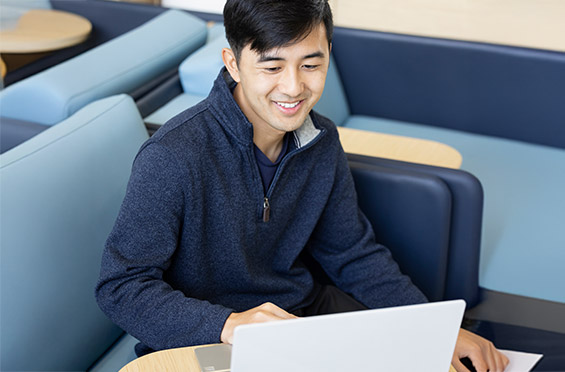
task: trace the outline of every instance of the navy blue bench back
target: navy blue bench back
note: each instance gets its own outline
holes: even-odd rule
[[[565,148],[565,53],[459,41],[447,40],[341,28],[335,28],[333,52],[352,114],[374,116],[518,140],[533,143]]]

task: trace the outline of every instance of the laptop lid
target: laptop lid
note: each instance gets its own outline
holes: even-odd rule
[[[466,303],[462,300],[432,303],[318,316],[274,322],[238,326],[235,331],[231,359],[231,372],[292,372],[365,371],[432,371],[449,371],[451,360]]]

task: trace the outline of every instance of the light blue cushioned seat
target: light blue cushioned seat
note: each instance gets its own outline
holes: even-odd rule
[[[184,93],[203,96],[207,96],[211,89],[214,81],[219,71],[223,66],[221,54],[223,48],[230,48],[225,36],[217,35],[217,37],[213,38],[204,46],[186,58],[179,66],[179,76]],[[218,29],[224,29],[216,27],[216,33],[219,33]]]
[[[193,106],[203,100],[206,96],[190,94],[186,93],[182,93],[157,110],[143,119],[147,124],[159,125],[163,125],[170,119],[176,115],[182,112],[188,108]]]
[[[211,36],[207,44],[202,47],[184,60],[179,67],[179,76],[184,93],[176,97],[165,105],[143,119],[148,123],[156,125],[161,125],[171,118],[204,99],[209,93],[220,70],[224,66],[221,56],[221,48],[229,48],[223,25],[215,25],[209,32]],[[338,125],[344,122],[349,115],[349,110],[341,82],[333,58],[330,62],[330,67],[326,81],[326,89],[314,110],[332,119]]]
[[[344,123],[347,127],[434,140],[452,146],[462,154],[463,162],[461,168],[470,172],[479,178],[484,188],[485,200],[479,283],[481,287],[492,290],[564,303],[565,299],[565,271],[562,267],[565,262],[565,236],[563,232],[565,217],[565,150],[551,147],[433,127],[365,116],[352,116]]]
[[[156,77],[174,68],[188,55],[206,42],[207,28],[203,21],[183,11],[168,10],[140,26],[122,35],[65,62],[55,66],[12,85],[0,92],[0,105],[2,116],[49,125],[54,124],[66,118],[88,103],[114,94],[130,92]]]
[[[204,99],[208,94],[219,71],[223,65],[221,54],[222,47],[230,47],[224,35],[224,29],[222,25],[214,25],[209,31],[209,37],[207,43],[202,47],[186,58],[179,66],[179,76],[181,84],[183,88],[183,93],[179,95],[157,110],[145,118],[145,122],[156,125],[162,125],[169,119]]]
[[[208,29],[208,35],[207,42],[210,42],[215,39],[220,37],[224,37],[225,39],[225,29],[222,23],[213,23]]]
[[[0,217],[2,225],[1,244],[1,370],[56,371],[85,371],[97,360],[103,365],[123,366],[135,357],[131,345],[135,340],[128,336],[121,339],[104,360],[98,360],[124,333],[100,311],[94,297],[94,288],[98,277],[103,247],[117,215],[124,195],[134,157],[142,143],[148,138],[147,131],[132,99],[125,94],[92,102],[66,120],[46,130],[0,156],[1,213]]]

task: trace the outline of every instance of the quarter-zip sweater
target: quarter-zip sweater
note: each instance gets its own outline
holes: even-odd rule
[[[386,248],[376,243],[370,223],[359,210],[352,177],[334,123],[312,111],[300,129],[295,131],[270,187],[265,194],[254,154],[252,126],[235,101],[229,88],[230,76],[222,69],[207,99],[170,120],[142,146],[134,162],[126,194],[114,227],[106,243],[96,295],[99,305],[113,322],[153,350],[219,342],[224,323],[231,313],[247,310],[268,301],[290,311],[309,305],[315,294],[316,284],[300,257],[304,250],[318,261],[337,286],[370,308],[375,308],[424,302],[425,298],[406,276],[402,275]]]

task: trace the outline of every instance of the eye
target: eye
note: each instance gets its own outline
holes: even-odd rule
[[[307,70],[314,70],[320,66],[318,65],[314,65],[306,64],[308,65],[303,65],[303,67]]]
[[[281,68],[279,67],[267,67],[263,69],[266,70],[264,71],[271,73],[275,73],[279,71],[280,71]]]

